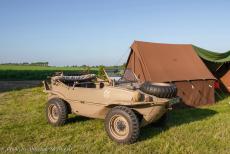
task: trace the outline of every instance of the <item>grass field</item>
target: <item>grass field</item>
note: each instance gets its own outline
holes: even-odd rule
[[[97,68],[92,68],[91,66],[90,70],[87,69],[89,68],[79,67],[51,67],[33,66],[20,66],[14,65],[16,66],[10,65],[0,65],[0,80],[43,80],[50,76],[56,72],[63,72],[66,74],[81,74],[87,71],[88,73],[88,71],[91,73],[97,74],[98,72]]]
[[[55,128],[47,124],[45,117],[44,110],[47,95],[42,92],[42,87],[37,88],[34,88],[0,93],[0,153],[12,151],[15,152],[19,151],[23,152],[46,151],[83,153],[174,153],[193,153],[201,154],[210,153],[217,154],[215,153],[227,154],[230,150],[230,106],[228,103],[230,99],[229,97],[213,106],[209,106],[197,109],[185,109],[170,111],[169,120],[166,128],[154,128],[150,126],[141,129],[141,136],[137,143],[130,145],[119,145],[111,141],[107,136],[104,130],[104,125],[103,120],[90,119],[78,116],[71,115],[68,124],[62,127],[57,127]]]

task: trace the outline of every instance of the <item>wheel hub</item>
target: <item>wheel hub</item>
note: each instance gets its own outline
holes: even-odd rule
[[[109,124],[111,133],[114,137],[118,139],[122,139],[126,138],[129,133],[129,127],[128,122],[123,116],[119,115],[114,115],[111,119]]]
[[[48,111],[48,115],[49,119],[53,122],[56,122],[57,121],[59,117],[58,112],[59,112],[57,106],[52,104],[52,105],[49,106]]]
[[[117,129],[120,131],[124,131],[126,127],[125,123],[122,121],[118,121],[117,124]]]

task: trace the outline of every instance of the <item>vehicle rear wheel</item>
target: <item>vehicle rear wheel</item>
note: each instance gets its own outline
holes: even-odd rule
[[[134,142],[138,139],[140,130],[139,121],[137,117],[133,111],[129,108],[124,106],[119,106],[112,108],[107,115],[105,119],[105,128],[107,133],[110,138],[118,143],[126,144],[130,144]]]
[[[49,123],[54,126],[60,126],[65,124],[67,120],[68,116],[68,110],[67,106],[64,101],[58,98],[54,98],[49,100],[46,106],[46,116],[48,123]]]

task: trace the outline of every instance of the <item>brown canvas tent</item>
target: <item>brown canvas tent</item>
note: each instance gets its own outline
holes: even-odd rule
[[[224,87],[224,90],[228,90],[226,91],[230,92],[230,75],[229,64],[228,66],[228,71],[226,71],[226,73],[222,76],[219,78],[222,83]]]
[[[126,66],[127,69],[131,69],[140,80],[142,82],[146,81],[157,82],[171,82],[175,83],[178,89],[178,94],[181,98],[184,103],[189,106],[198,106],[207,104],[211,104],[215,102],[214,89],[214,84],[215,78],[202,61],[199,57],[194,50],[192,45],[185,45],[165,44],[153,43],[136,41],[131,45],[131,50]]]

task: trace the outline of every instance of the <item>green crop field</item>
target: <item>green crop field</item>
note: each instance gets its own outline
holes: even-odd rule
[[[141,129],[140,139],[136,143],[129,145],[120,145],[115,143],[108,138],[104,129],[104,124],[103,120],[93,119],[72,115],[70,115],[69,121],[65,126],[59,127],[53,127],[46,123],[45,113],[46,94],[41,91],[44,90],[40,87],[33,88],[0,93],[0,153],[19,152],[25,153],[28,152],[52,152],[61,153],[65,152],[80,153],[159,153],[163,153],[182,154],[186,153],[199,154],[214,154],[219,153],[224,154],[228,154],[230,150],[230,104],[229,106],[230,97],[223,100],[214,105],[195,109],[179,109],[170,111],[167,126],[164,128],[155,128],[151,126],[148,126]]]
[[[14,65],[16,66],[10,65],[0,65],[0,80],[43,80],[50,76],[56,72],[63,72],[66,74],[81,74],[86,72],[88,73],[92,73],[97,74],[98,72],[97,68],[92,68],[76,67],[51,67],[33,66],[20,66]]]

